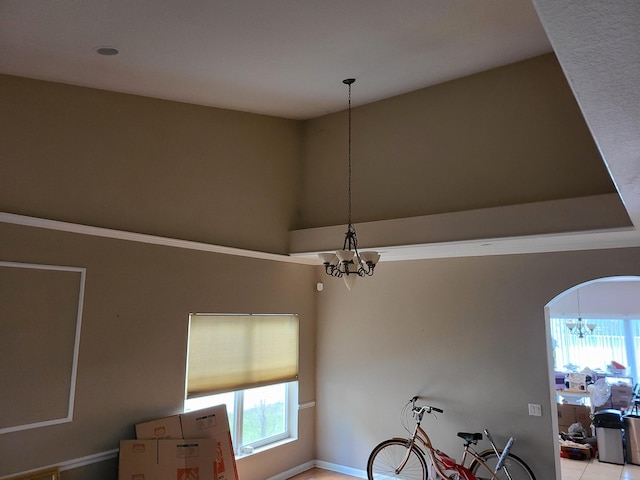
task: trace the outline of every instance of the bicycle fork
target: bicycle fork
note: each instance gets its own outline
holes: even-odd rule
[[[409,444],[405,455],[403,459],[400,463],[396,468],[395,470],[395,474],[398,474],[403,470],[409,459],[413,449],[413,447],[415,444],[415,432],[414,434],[409,440]]]

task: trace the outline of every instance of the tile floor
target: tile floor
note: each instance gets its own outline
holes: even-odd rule
[[[619,465],[601,462],[596,459],[591,459],[590,462],[561,458],[562,480],[640,480],[640,466],[631,464]]]
[[[600,462],[596,458],[589,461],[590,462],[566,459],[561,459],[562,476],[562,480],[640,480],[640,466],[628,464],[624,465],[618,465]],[[318,468],[313,468],[294,477],[289,480],[355,480],[355,478],[347,475]]]

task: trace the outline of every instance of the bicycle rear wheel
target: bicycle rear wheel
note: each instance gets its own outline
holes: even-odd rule
[[[396,470],[407,454],[410,443],[409,440],[401,439],[391,439],[383,442],[374,448],[369,457],[367,465],[368,480],[386,480],[391,479],[414,480],[427,480],[427,464],[423,454],[414,445],[409,453],[409,457],[402,471],[396,473]]]
[[[535,480],[533,473],[526,463],[514,454],[509,453],[505,461],[504,466],[510,475],[507,476],[504,468],[495,474],[497,479],[504,480],[508,480],[510,476],[511,480]],[[480,458],[493,473],[498,462],[499,458],[493,451],[489,450],[480,454]],[[491,474],[484,468],[480,462],[474,460],[470,466],[471,472],[480,480],[491,478]]]

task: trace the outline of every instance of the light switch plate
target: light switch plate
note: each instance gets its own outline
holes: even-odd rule
[[[542,416],[541,407],[541,405],[537,404],[528,404],[528,409],[530,417],[531,416]]]

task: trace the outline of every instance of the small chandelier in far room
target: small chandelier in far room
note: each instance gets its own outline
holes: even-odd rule
[[[596,324],[592,321],[588,321],[584,323],[581,315],[579,289],[576,290],[577,300],[578,316],[577,320],[572,319],[566,320],[566,325],[570,332],[580,338],[584,338],[587,334],[592,334],[595,328],[596,328]]]
[[[342,250],[338,250],[334,253],[322,253],[319,255],[323,263],[325,271],[328,275],[344,279],[346,286],[350,291],[357,277],[372,276],[376,265],[380,259],[380,255],[376,251],[358,252],[356,231],[351,221],[351,178],[352,172],[351,149],[351,86],[356,80],[351,78],[343,80],[344,84],[348,85],[349,90],[348,103],[348,226]]]

